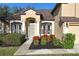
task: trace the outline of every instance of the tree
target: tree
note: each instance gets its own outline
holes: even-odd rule
[[[14,7],[10,10],[12,10],[12,14],[19,13],[24,10],[22,9],[24,8],[18,7]]]
[[[0,19],[4,19],[4,21],[6,17],[9,16],[10,13],[9,12],[10,9],[9,8],[7,5],[2,5],[4,6],[0,6]]]

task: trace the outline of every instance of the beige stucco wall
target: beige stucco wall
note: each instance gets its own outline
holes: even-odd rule
[[[35,18],[37,26],[36,24],[36,32],[35,30],[36,35],[39,35],[39,25],[40,19],[40,15],[36,15],[36,12],[35,11],[30,9],[31,10],[29,10],[25,12],[27,14],[25,15],[21,15],[22,28],[22,31],[25,35],[26,33],[26,28],[25,23],[27,19],[28,18],[33,17],[31,18]]]
[[[63,34],[63,26],[64,25],[60,26],[59,25],[60,18],[59,18],[61,14],[61,10],[60,6],[59,6],[56,11],[55,11],[57,15],[53,18],[55,18],[55,24],[54,22],[55,26],[55,34],[56,38],[60,39],[61,41]]]
[[[75,17],[79,18],[79,3],[68,3],[66,4],[61,4],[61,16],[70,17]]]
[[[65,4],[61,4],[61,16],[70,17],[75,17],[75,3],[69,3]]]
[[[79,18],[79,3],[76,3],[76,18]]]

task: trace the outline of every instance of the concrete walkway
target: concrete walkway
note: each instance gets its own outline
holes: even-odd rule
[[[39,49],[31,50],[33,49],[29,50],[29,48],[32,42],[31,38],[30,40],[27,41],[18,49],[14,55],[44,55],[48,54],[46,55],[51,54],[65,54],[74,53],[72,54],[77,53],[79,53],[79,45],[74,45],[76,46],[72,49]]]

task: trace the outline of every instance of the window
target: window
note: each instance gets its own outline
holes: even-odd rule
[[[0,30],[2,30],[2,24],[0,24]]]
[[[21,31],[22,27],[21,29],[22,24],[20,23],[15,22],[17,23],[12,23],[12,27],[11,25],[12,31],[14,33],[21,33]]]
[[[21,25],[19,25],[19,30],[21,30]]]
[[[52,32],[52,27],[51,29],[52,25],[53,24],[46,22],[44,23],[42,23],[41,29],[41,33],[44,34],[51,34]]]
[[[68,23],[66,23],[66,27],[68,27]]]
[[[0,34],[4,33],[3,26],[2,28],[2,23],[0,23]]]

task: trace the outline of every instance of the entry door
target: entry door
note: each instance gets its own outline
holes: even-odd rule
[[[35,28],[36,24],[34,23],[29,23],[28,28],[28,38],[30,39],[34,38],[32,37],[35,36]]]

